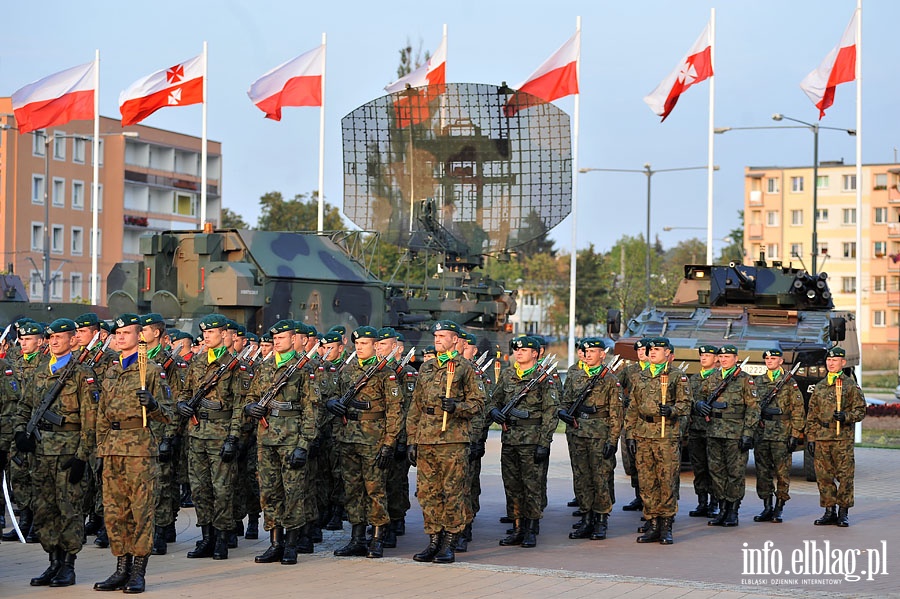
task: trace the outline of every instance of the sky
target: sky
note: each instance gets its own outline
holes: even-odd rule
[[[325,129],[325,199],[342,206],[341,118],[362,104],[384,95],[383,87],[396,78],[399,50],[410,42],[431,51],[439,44],[444,23],[448,26],[447,81],[517,85],[574,33],[577,15],[582,17],[581,91],[577,165],[581,168],[666,169],[707,165],[709,89],[705,81],[688,90],[664,124],[641,100],[676,66],[716,10],[716,127],[774,126],[773,112],[813,123],[818,112],[798,84],[840,40],[856,6],[855,0],[767,0],[716,2],[685,0],[506,2],[495,0],[435,2],[396,0],[388,4],[347,0],[342,2],[158,0],[152,3],[44,0],[38,16],[33,3],[14,2],[4,8],[4,41],[0,48],[0,95],[7,95],[31,81],[93,59],[95,49],[101,50],[100,112],[118,118],[118,94],[137,79],[200,54],[204,39],[209,46],[208,137],[223,143],[223,204],[255,225],[260,195],[279,190],[286,198],[317,189],[319,108],[285,108],[281,122],[266,120],[245,94],[251,82],[272,68],[320,44],[323,31],[327,34]],[[897,29],[900,1],[866,0],[863,5],[863,162],[893,162],[899,145],[896,106],[899,91]],[[715,136],[714,237],[720,239],[739,226],[738,212],[743,206],[745,165],[803,166],[812,164],[813,136],[802,129],[731,132]],[[640,173],[579,173],[576,246],[607,250],[623,235],[642,235],[646,228],[646,177]],[[658,235],[665,248],[692,237],[705,238],[707,191],[705,170],[659,173],[652,178],[651,238]],[[200,136],[200,106],[161,109],[142,124]],[[822,126],[855,128],[855,83],[841,86]],[[855,161],[855,139],[837,131],[820,133],[820,160]],[[571,249],[573,228],[571,215],[550,233],[560,249]],[[572,115],[572,97],[555,102]]]

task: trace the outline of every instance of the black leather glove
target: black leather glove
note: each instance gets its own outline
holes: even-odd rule
[[[478,458],[477,453],[477,442],[473,442],[468,445],[468,462],[471,463],[475,462]]]
[[[68,478],[68,482],[73,485],[79,483],[83,480],[87,464],[85,461],[76,457],[72,457],[62,464],[61,469],[64,470],[69,470]]]
[[[665,404],[660,404],[659,409],[659,415],[665,417],[671,417],[673,413],[673,409],[672,409],[671,405]]]
[[[608,460],[614,457],[616,453],[616,445],[613,444],[607,441],[604,444],[602,448],[602,457]]]
[[[0,470],[5,469],[8,459],[8,451],[4,450],[0,450]]]
[[[375,463],[377,467],[383,470],[387,468],[393,459],[394,450],[391,446],[387,445],[383,445],[380,450],[376,458]]]
[[[14,438],[17,449],[21,452],[26,453],[33,453],[36,449],[36,440],[34,436],[29,436],[23,431],[15,432]]]
[[[534,463],[539,463],[544,462],[549,460],[550,451],[550,447],[540,446],[542,445],[536,445],[534,451],[534,456],[533,454]]]
[[[628,439],[625,441],[625,445],[628,452],[632,457],[636,456],[637,448],[637,443],[635,439]]]
[[[486,453],[486,445],[485,441],[478,441],[476,444],[477,458],[480,459],[484,457]]]
[[[268,410],[266,407],[262,406],[257,402],[253,402],[245,406],[244,409],[245,414],[252,418],[259,420],[267,416]]]
[[[561,420],[565,423],[570,426],[574,426],[575,422],[575,418],[571,415],[564,409],[560,409],[558,412],[558,416],[560,420]]]
[[[506,423],[506,417],[502,413],[500,409],[495,407],[490,410],[488,414],[491,420],[496,423],[502,425]]]
[[[708,417],[712,411],[710,404],[705,401],[699,401],[694,404],[694,411],[698,414],[704,417]]]
[[[838,422],[843,423],[847,422],[846,421],[846,413],[842,411],[838,411],[836,410],[833,414],[833,419]]]
[[[159,404],[150,391],[146,390],[138,390],[136,394],[139,400],[140,404],[146,408],[148,412],[153,412],[159,408]]]
[[[246,461],[249,448],[251,444],[247,440],[241,439],[238,445],[238,453],[237,457],[238,461],[242,462]]]
[[[414,467],[417,465],[417,445],[409,445],[407,451],[407,459],[410,465]]]
[[[321,439],[317,435],[309,445],[308,454],[309,459],[317,458],[321,450]]]
[[[158,460],[162,463],[167,463],[171,461],[174,453],[174,449],[173,447],[174,443],[173,438],[168,436],[163,438],[159,445],[158,452]]]
[[[294,449],[289,458],[289,466],[291,470],[297,470],[302,468],[308,463],[308,450],[299,447]]]
[[[815,456],[815,442],[812,442],[808,441],[806,445],[810,456]]]
[[[340,402],[338,398],[333,398],[326,401],[326,409],[333,415],[342,417],[346,415],[348,409]]]
[[[790,435],[787,442],[787,448],[790,453],[794,452],[799,444],[800,440],[796,437]]]
[[[754,438],[747,436],[741,436],[738,442],[738,447],[739,451],[748,451],[754,447]]]
[[[176,402],[176,410],[182,417],[186,418],[190,418],[196,415],[194,411],[187,402],[183,401]]]
[[[442,398],[441,402],[441,406],[443,411],[449,413],[454,413],[456,409],[456,400],[452,398]]]
[[[223,463],[231,463],[237,458],[239,440],[236,436],[230,435],[227,436],[219,453]]]
[[[394,453],[394,461],[401,462],[407,459],[407,453],[408,445],[404,442],[398,441],[395,448]]]

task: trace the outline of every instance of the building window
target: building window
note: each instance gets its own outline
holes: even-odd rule
[[[847,293],[856,293],[856,276],[852,277],[841,277],[842,285],[842,292]]]
[[[801,176],[791,177],[791,191],[796,193],[797,192],[802,192],[804,187],[804,178]]]
[[[42,130],[34,131],[32,136],[33,144],[33,155],[39,157],[44,157],[46,152],[46,130]]]
[[[45,181],[43,175],[32,174],[32,203],[43,205],[45,193]]]
[[[86,140],[83,138],[77,137],[73,139],[73,162],[84,164],[85,160],[85,152]]]
[[[842,223],[845,225],[856,225],[856,208],[844,208],[842,211]]]
[[[886,276],[873,276],[873,292],[886,292]]]
[[[41,280],[41,273],[33,269],[30,274],[29,283],[29,296],[34,301],[41,297],[43,292],[43,286]]]
[[[843,242],[843,258],[856,258],[856,242]]]
[[[84,206],[84,182],[80,181],[73,181],[72,186],[72,209],[79,210],[83,210]]]
[[[53,206],[64,207],[65,205],[65,179],[61,178],[53,178],[52,199],[51,201]]]
[[[102,255],[102,229],[98,229],[97,232],[97,252],[96,252],[98,256]],[[94,249],[93,240],[94,242],[93,235],[93,229],[91,229],[92,234],[89,242],[89,246],[91,250],[91,254],[93,257],[93,247]]]
[[[819,175],[817,178],[817,189],[829,189],[829,175]]]
[[[54,160],[65,160],[66,156],[66,140],[64,132],[55,132],[53,140],[53,156]]]
[[[803,258],[803,248],[802,243],[791,243],[791,258]]]
[[[83,227],[72,227],[71,232],[72,245],[71,246],[71,254],[74,256],[79,256],[83,255]]]
[[[43,238],[43,223],[32,222],[31,227],[31,247],[32,251],[38,251],[42,252],[44,247]]]
[[[767,226],[772,227],[777,227],[779,219],[778,218],[778,211],[768,211],[766,214],[766,222]]]
[[[827,223],[829,216],[827,208],[819,208],[816,212],[816,219],[817,223]]]
[[[196,204],[192,195],[175,193],[174,200],[173,211],[175,214],[189,216],[195,216],[196,208]]]
[[[842,175],[843,187],[843,191],[856,191],[856,174],[852,175]]]
[[[875,257],[882,257],[886,255],[887,251],[887,243],[883,241],[874,242],[874,253]]]
[[[778,182],[780,181],[776,178],[767,178],[767,193],[779,193],[779,187]]]
[[[888,208],[884,207],[876,207],[874,210],[874,224],[884,224],[888,222]]]
[[[70,273],[70,296],[69,301],[76,302],[83,299],[83,278],[81,273]]]
[[[97,186],[98,201],[97,206],[97,211],[102,213],[103,209],[103,188],[102,184]],[[94,206],[94,199],[93,197],[94,187],[92,184],[91,190],[91,194],[92,200],[91,209],[93,212]]]
[[[878,327],[882,327],[886,326],[885,317],[885,310],[874,310],[873,313],[873,326]]]
[[[62,300],[62,273],[56,273],[55,275],[51,275],[52,277],[50,285],[50,299],[57,300]]]
[[[817,242],[818,250],[818,254],[824,256],[828,255],[828,243],[826,242]]]
[[[791,210],[791,226],[803,226],[803,210]]]
[[[874,190],[886,190],[888,181],[887,175],[885,172],[880,174],[876,174],[874,180]]]
[[[53,225],[51,231],[51,252],[55,254],[62,254],[64,251],[64,226],[60,225]]]
[[[103,166],[104,162],[104,141],[102,138],[98,140],[98,153],[99,159],[98,166]],[[102,208],[102,202],[101,204],[101,210]]]
[[[779,245],[775,243],[771,243],[766,246],[766,256],[768,260],[778,259],[779,255]]]

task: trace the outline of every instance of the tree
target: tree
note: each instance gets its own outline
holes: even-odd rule
[[[261,197],[259,202],[261,209],[257,224],[257,229],[265,231],[317,231],[318,213],[318,195],[316,191],[297,195],[291,200],[284,200],[281,192],[276,191],[267,193]],[[324,230],[328,231],[341,230],[345,227],[339,209],[325,201],[324,210]]]
[[[250,225],[246,223],[241,215],[230,209],[223,207],[221,210],[221,216],[220,229],[251,229]]]
[[[744,210],[738,211],[739,227],[731,230],[728,236],[732,242],[722,248],[717,264],[727,264],[732,261],[740,262],[744,262],[745,253],[744,252]]]
[[[659,294],[658,299],[661,304],[670,304],[684,275],[684,264],[705,264],[706,244],[698,238],[680,241],[676,246],[666,251],[664,257],[664,261],[658,282]]]
[[[430,57],[430,53],[426,51],[423,59],[423,43],[420,37],[418,47],[413,55],[413,48],[408,37],[406,46],[399,50],[400,60],[397,70],[397,79],[401,78],[408,74],[426,62]]]

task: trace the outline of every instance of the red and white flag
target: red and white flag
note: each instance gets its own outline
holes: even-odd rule
[[[96,62],[90,62],[51,75],[29,84],[13,93],[11,98],[18,129],[21,134],[48,127],[64,124],[73,120],[90,120],[94,118],[94,106]]]
[[[542,99],[545,103],[570,95],[579,94],[578,81],[578,63],[580,59],[580,29],[529,76],[527,80],[520,84],[515,88],[519,92],[512,95],[504,106],[504,114],[509,117],[514,116],[520,111],[534,104],[534,100],[525,94]]]
[[[322,45],[274,68],[252,83],[247,93],[253,103],[265,113],[265,117],[277,121],[281,120],[282,106],[322,106],[322,83],[325,67],[325,46]]]
[[[800,84],[801,88],[820,111],[819,120],[825,115],[825,110],[833,104],[835,91],[837,85],[855,80],[856,62],[857,27],[858,10],[853,16],[842,37],[838,46],[832,49],[820,65],[806,76]]]
[[[201,54],[184,62],[154,73],[135,82],[120,94],[119,103],[123,126],[134,124],[143,120],[159,109],[169,106],[183,106],[201,103],[203,99],[204,71],[204,56]]]
[[[710,27],[709,22],[689,51],[681,60],[676,68],[648,95],[644,97],[645,103],[664,121],[674,108],[681,94],[693,85],[713,76],[712,53],[712,47],[710,35]]]
[[[414,87],[418,87],[434,85],[441,85],[446,84],[447,40],[445,36],[433,55],[429,58],[427,62],[403,77],[392,83],[387,85],[384,89],[389,93],[393,93],[405,90],[407,85]]]

